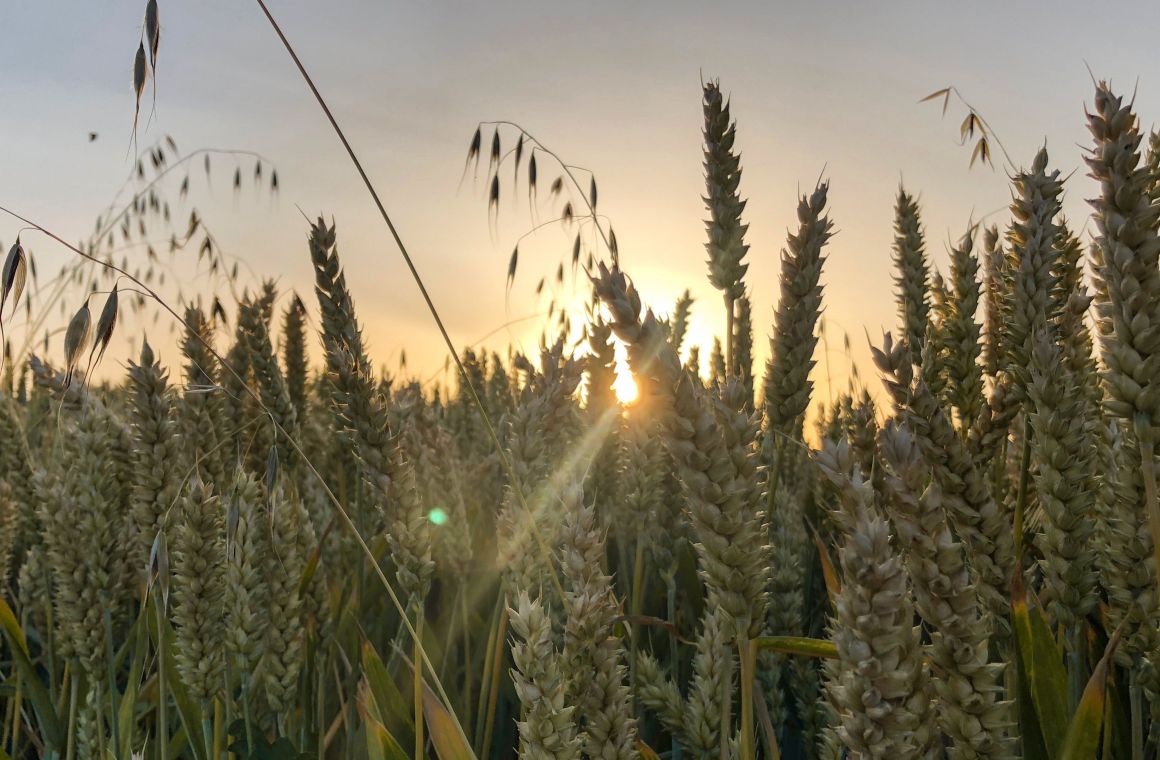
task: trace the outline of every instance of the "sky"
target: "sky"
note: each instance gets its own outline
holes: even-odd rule
[[[1017,166],[1027,165],[1045,143],[1054,166],[1069,174],[1064,209],[1072,219],[1085,219],[1093,185],[1081,163],[1089,139],[1082,114],[1094,91],[1088,70],[1136,97],[1146,128],[1160,115],[1155,33],[1160,17],[1156,3],[1118,4],[1098,12],[1081,3],[779,2],[405,2],[268,0],[365,164],[457,345],[534,349],[546,317],[504,323],[547,311],[549,297],[535,298],[535,284],[569,257],[574,231],[548,226],[520,244],[520,264],[510,295],[505,286],[508,261],[517,238],[554,213],[546,199],[534,214],[505,167],[498,220],[489,218],[485,183],[463,174],[466,149],[479,121],[516,121],[568,163],[592,171],[598,180],[600,211],[616,231],[623,266],[651,306],[664,313],[685,287],[696,297],[690,340],[705,347],[724,326],[722,299],[706,280],[701,131],[701,79],[719,79],[732,104],[741,154],[758,361],[764,362],[777,294],[780,251],[795,220],[796,199],[822,176],[831,183],[829,209],[836,228],[824,270],[826,339],[814,375],[822,401],[850,383],[852,362],[872,379],[867,344],[898,325],[890,264],[894,199],[900,181],[920,198],[932,264],[947,271],[947,246],[983,215],[1002,225],[1010,198],[1007,165],[969,168],[970,149],[957,144],[965,106],[952,100],[947,116],[922,96],[953,84],[987,121]],[[324,215],[337,223],[340,252],[374,361],[395,371],[405,349],[408,375],[438,378],[448,356],[431,317],[359,178],[257,6],[252,0],[160,1],[161,37],[156,83],[148,83],[138,139],[145,146],[170,134],[184,151],[212,148],[254,151],[280,174],[277,195],[250,187],[254,159],[215,155],[211,181],[192,169],[189,201],[177,200],[178,171],[168,191],[179,219],[195,204],[227,254],[315,306],[304,216]],[[8,31],[0,51],[0,202],[70,240],[82,239],[132,171],[132,62],[140,37],[145,0],[0,0],[0,26]],[[177,359],[164,324],[126,320],[106,359],[106,371],[119,372],[146,331],[171,363]],[[42,273],[56,271],[71,254],[40,236],[22,234]],[[192,250],[177,266],[185,296],[198,289]],[[0,217],[0,241],[9,246],[22,225]],[[236,165],[248,180],[239,194],[228,185]],[[542,191],[556,172],[541,158]]]

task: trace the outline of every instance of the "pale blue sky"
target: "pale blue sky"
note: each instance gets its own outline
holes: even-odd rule
[[[687,285],[699,296],[693,337],[700,340],[724,324],[720,300],[704,279],[699,76],[718,77],[733,99],[743,166],[759,355],[763,357],[777,289],[778,258],[799,192],[825,171],[837,230],[824,275],[833,347],[840,347],[839,327],[850,330],[857,359],[866,359],[863,325],[874,335],[896,324],[889,266],[893,198],[900,177],[921,196],[933,261],[945,267],[947,237],[961,235],[970,215],[988,213],[1009,201],[1003,168],[967,170],[969,151],[955,145],[961,106],[942,119],[937,106],[915,102],[933,89],[955,83],[990,122],[1016,162],[1028,162],[1045,139],[1054,165],[1074,175],[1065,206],[1072,217],[1087,216],[1083,198],[1093,190],[1081,167],[1083,107],[1093,91],[1084,65],[1128,91],[1138,84],[1138,103],[1146,126],[1160,114],[1160,75],[1155,40],[1160,7],[1149,2],[1102,7],[1076,3],[819,3],[551,2],[426,3],[269,0],[368,167],[458,344],[472,342],[504,321],[504,274],[513,241],[531,222],[509,203],[502,211],[497,235],[490,234],[481,189],[458,185],[466,147],[477,120],[510,119],[521,123],[569,161],[596,170],[603,211],[614,221],[625,267],[662,310]],[[254,3],[248,0],[161,1],[162,32],[157,109],[143,142],[170,132],[184,148],[215,146],[257,150],[277,165],[283,190],[276,201],[247,192],[233,199],[223,161],[212,194],[195,185],[195,195],[226,249],[309,298],[312,281],[300,208],[332,215],[375,360],[392,364],[403,346],[414,371],[430,372],[444,364],[437,333],[353,170]],[[129,76],[144,0],[0,1],[0,201],[75,239],[84,236],[131,166],[126,154],[133,104]],[[525,247],[509,313],[519,317],[536,309],[531,288],[570,252],[570,235],[549,230]],[[55,269],[65,254],[27,236],[44,272]],[[533,344],[539,327],[527,322],[492,339],[497,348],[514,339]],[[0,240],[10,243],[18,225],[0,218]],[[835,384],[845,383],[845,359],[837,356],[832,371]],[[129,349],[121,343],[111,360],[125,362]]]

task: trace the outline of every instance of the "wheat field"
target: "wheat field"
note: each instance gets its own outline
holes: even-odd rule
[[[293,57],[377,205],[455,359],[450,380],[433,384],[375,368],[356,303],[371,296],[346,281],[337,220],[305,220],[298,255],[312,263],[314,292],[297,294],[261,278],[247,284],[199,214],[173,221],[159,179],[214,152],[181,153],[170,138],[142,150],[129,200],[100,218],[92,238],[77,246],[4,208],[27,226],[8,251],[0,278],[0,327],[7,325],[0,397],[0,759],[290,760],[295,758],[596,760],[1147,759],[1160,753],[1160,493],[1160,133],[1143,133],[1133,102],[1101,80],[1085,105],[1087,177],[1062,174],[1045,148],[1013,162],[982,115],[947,87],[927,100],[966,109],[961,131],[973,164],[998,162],[1010,178],[1010,208],[965,227],[941,273],[929,257],[919,188],[898,186],[893,224],[895,330],[870,338],[874,375],[825,403],[813,392],[833,220],[826,178],[803,192],[783,248],[773,324],[754,317],[736,121],[719,82],[702,84],[706,276],[723,304],[726,328],[706,358],[687,346],[692,297],[667,305],[645,304],[598,202],[597,186],[514,123],[481,123],[465,157],[493,215],[509,191],[550,196],[565,228],[586,220],[597,244],[565,252],[555,282],[571,280],[588,307],[549,312],[538,351],[501,353],[454,347],[373,184],[303,65]],[[163,257],[150,247],[147,272],[116,261],[113,244],[144,233],[147,219],[174,229],[170,253],[192,247],[214,274],[208,293],[166,296]],[[163,328],[139,345],[122,376],[97,372],[123,321],[152,317],[176,328],[179,361],[162,361]],[[158,2],[149,0],[132,74],[139,111],[157,67]],[[44,235],[75,256],[57,278],[41,282],[25,240]],[[1089,196],[1089,219],[1063,217],[1066,192]],[[279,175],[259,160],[252,183],[274,193]],[[755,367],[757,334],[770,340],[764,368]],[[637,394],[618,396],[628,369]]]

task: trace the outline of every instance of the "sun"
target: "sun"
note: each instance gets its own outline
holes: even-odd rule
[[[613,384],[613,389],[619,402],[623,405],[630,405],[638,399],[638,388],[630,370],[618,361],[616,371],[616,378]]]

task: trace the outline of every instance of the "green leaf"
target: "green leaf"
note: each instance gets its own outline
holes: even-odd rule
[[[404,698],[373,645],[368,641],[364,641],[362,658],[364,675],[381,721],[385,723],[388,715],[398,730],[401,725],[410,736],[401,737],[405,740],[413,738],[414,724],[410,714],[411,704]]]
[[[833,642],[827,640],[804,637],[786,636],[766,636],[755,639],[758,649],[817,658],[838,659],[838,654],[836,646]]]
[[[368,693],[368,687],[365,680],[360,686],[356,704],[360,717],[363,721],[366,738],[369,760],[410,760],[409,755],[404,751],[399,743],[383,723],[382,714],[375,702],[374,697]]]
[[[1059,760],[1095,760],[1098,747],[1104,715],[1107,676],[1111,663],[1111,658],[1119,642],[1122,629],[1122,624],[1109,641],[1104,654],[1090,678],[1066,732]]]
[[[439,760],[476,760],[474,753],[468,744],[455,720],[445,708],[424,681],[422,696],[424,718],[427,722],[430,736]]]
[[[1067,673],[1063,663],[1062,655],[1039,607],[1029,607],[1026,591],[1017,576],[1013,595],[1012,614],[1020,661],[1048,757],[1058,758],[1068,723],[1069,710],[1066,699],[1068,687]]]
[[[64,728],[47,690],[30,658],[26,638],[12,610],[3,598],[0,598],[0,624],[9,643],[13,661],[21,679],[21,685],[27,694],[39,721],[41,732],[47,747],[60,751],[64,749]]]
[[[141,641],[142,635],[141,629],[145,622],[146,612],[142,611],[126,644],[134,654],[124,693],[121,698],[118,708],[118,718],[121,740],[120,757],[130,757],[132,748],[130,745],[136,716],[135,711],[139,690],[141,684],[145,658],[148,648],[137,644]]]

